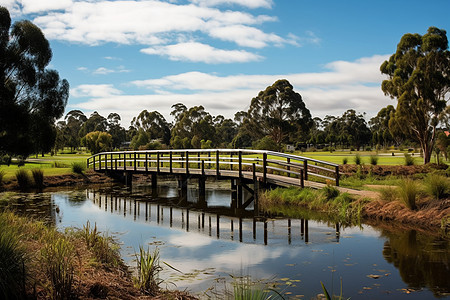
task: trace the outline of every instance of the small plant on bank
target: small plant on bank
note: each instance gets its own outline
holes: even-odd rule
[[[370,158],[370,164],[374,166],[378,164],[378,159],[380,158],[376,155],[371,155]]]
[[[348,162],[348,158],[346,157],[344,157],[342,161],[343,165],[346,165]]]
[[[162,269],[159,262],[159,251],[157,247],[152,253],[149,249],[145,250],[141,245],[139,254],[135,254],[137,263],[138,275],[134,280],[135,286],[145,293],[151,295],[156,295],[159,290],[159,286],[163,281],[158,277]]]
[[[425,183],[426,191],[436,199],[441,199],[445,197],[448,193],[450,189],[450,184],[449,179],[443,176],[436,174],[429,174],[425,180]]]
[[[327,200],[330,200],[336,198],[338,195],[339,197],[340,191],[335,187],[330,185],[326,185],[322,190],[324,195]]]
[[[398,190],[392,187],[386,187],[379,190],[381,199],[387,202],[391,202],[397,199],[398,195]]]
[[[44,171],[41,169],[34,169],[30,172],[32,172],[32,176],[34,181],[35,186],[41,191],[44,185]]]
[[[73,173],[79,174],[83,174],[83,173],[85,170],[85,164],[81,162],[74,162],[73,164],[72,162],[71,168]]]
[[[362,159],[359,153],[357,153],[354,158],[354,161],[356,165],[360,165],[362,161]]]
[[[49,239],[41,251],[42,262],[51,285],[50,286],[50,294],[52,295],[52,299],[69,299],[71,295],[74,273],[74,262],[73,264],[75,250],[70,241],[63,237],[57,237],[56,232],[49,235]]]
[[[414,181],[410,179],[405,179],[400,182],[399,189],[399,195],[401,200],[409,209],[414,210],[416,209],[416,199],[419,192],[419,188],[417,183]]]
[[[96,259],[101,263],[110,265],[114,266],[118,266],[121,259],[120,256],[119,247],[112,237],[105,234],[102,235],[99,230],[98,232],[96,223],[92,229],[88,220],[86,226],[84,225],[81,231],[81,235],[85,241],[87,246],[93,253]]]
[[[16,171],[15,176],[20,189],[23,190],[30,188],[31,184],[32,181],[28,172],[26,169],[21,168]]]
[[[415,158],[410,155],[411,154],[406,153],[404,154],[405,166],[411,166],[415,164],[414,159]]]

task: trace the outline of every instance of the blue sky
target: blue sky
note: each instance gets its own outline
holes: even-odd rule
[[[367,113],[366,118],[372,117],[383,107],[396,102],[383,95],[380,86],[383,79],[378,68],[395,50],[402,35],[409,32],[424,34],[430,25],[450,31],[450,0],[417,1],[413,0],[380,0],[376,1],[342,0],[305,1],[301,0],[110,0],[0,0],[0,4],[9,9],[14,20],[29,19],[41,28],[51,43],[53,57],[50,67],[59,71],[61,77],[69,81],[71,88],[70,98],[66,110],[80,109],[88,115],[95,110],[106,117],[111,111],[122,115],[122,125],[128,127],[130,120],[142,110],[159,111],[170,121],[171,105],[180,102],[187,106],[202,105],[213,115],[221,115],[232,118],[235,112],[248,109],[251,99],[278,79],[287,78],[302,97],[313,116],[340,115],[349,108]]]

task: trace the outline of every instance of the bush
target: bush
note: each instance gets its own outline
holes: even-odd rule
[[[71,166],[72,172],[78,174],[83,174],[83,173],[85,170],[85,164],[81,162],[73,162]]]
[[[335,187],[330,185],[326,185],[322,190],[326,199],[329,200],[336,198],[340,194],[339,190]]]
[[[357,153],[354,158],[354,161],[356,165],[360,165],[362,161],[361,157],[359,153]]]
[[[346,157],[344,157],[342,162],[344,166],[345,165],[348,163],[348,158]]]
[[[0,219],[0,294],[0,298],[5,299],[22,299],[24,294],[25,276],[24,270],[25,258],[25,251],[21,246],[19,233],[8,225],[4,219]]]
[[[416,209],[416,199],[419,192],[419,188],[417,183],[414,181],[410,179],[405,179],[400,182],[399,189],[399,194],[400,198],[402,201],[409,209],[414,210]]]
[[[378,164],[378,159],[380,158],[376,155],[371,155],[370,158],[370,164],[375,166],[376,165]]]
[[[406,153],[404,154],[405,166],[410,166],[414,165],[415,161],[414,163],[414,158],[409,154]]]
[[[33,179],[35,184],[36,188],[41,189],[43,188],[44,184],[44,171],[41,169],[33,169],[32,172]]]
[[[31,179],[27,170],[25,169],[20,169],[16,171],[15,175],[20,189],[23,190],[28,189],[31,185]]]
[[[449,191],[450,187],[449,179],[443,176],[436,174],[429,174],[425,181],[425,183],[426,191],[431,195],[437,199],[441,199],[445,197]]]

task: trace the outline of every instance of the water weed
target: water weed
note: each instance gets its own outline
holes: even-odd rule
[[[241,276],[239,277],[233,277],[233,283],[232,281],[233,291],[233,299],[238,300],[258,300],[281,299],[285,299],[280,293],[273,289],[268,286],[268,284],[264,284],[260,282],[253,282],[249,276]]]
[[[418,195],[419,191],[419,187],[417,183],[414,181],[410,179],[405,179],[400,182],[399,189],[399,196],[401,200],[409,209],[414,210],[416,209],[416,199]]]
[[[425,180],[425,187],[427,192],[436,199],[441,199],[445,197],[448,193],[450,189],[450,183],[448,178],[437,174],[429,174]]]

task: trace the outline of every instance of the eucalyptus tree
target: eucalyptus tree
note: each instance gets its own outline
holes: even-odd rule
[[[46,69],[52,58],[52,52],[48,41],[40,29],[31,22],[26,20],[17,22],[12,25],[9,11],[0,5],[0,153],[15,155],[27,156],[33,152],[41,152],[49,150],[54,144],[56,136],[54,125],[55,121],[63,115],[69,94],[69,84],[65,79],[61,80],[57,71]]]
[[[293,90],[293,86],[287,80],[283,79],[277,81],[272,85],[268,87],[263,91],[259,92],[258,96],[252,98],[247,117],[249,129],[258,140],[269,135],[281,150],[281,143],[288,141],[288,137],[290,133],[294,133],[298,136],[306,136],[313,123],[311,115],[302,99],[301,95]]]
[[[114,148],[118,148],[120,147],[122,143],[126,141],[126,130],[120,124],[121,118],[119,114],[117,113],[110,113],[107,118],[107,131],[112,137],[112,147]]]
[[[80,134],[81,129],[83,125],[87,120],[87,118],[83,112],[79,110],[70,110],[66,115],[64,119],[66,124],[64,128],[62,128],[63,132],[66,137],[66,142],[65,146],[71,147],[71,149],[79,147],[81,139]]]
[[[102,132],[106,132],[108,127],[108,123],[106,118],[101,115],[96,111],[95,110],[83,124],[80,130],[79,135],[80,137],[84,137],[87,134],[91,132],[97,131]]]
[[[441,114],[446,109],[450,90],[450,56],[446,31],[435,27],[430,27],[424,36],[409,33],[402,36],[395,53],[380,66],[381,73],[387,75],[388,79],[383,81],[381,87],[384,93],[397,100],[396,111],[391,121],[392,126],[398,126],[406,135],[415,139],[421,146],[424,157],[424,163],[429,163],[437,133],[437,128]]]
[[[143,110],[137,117],[134,117],[131,123],[131,127],[135,128],[137,130],[137,134],[142,134],[144,133],[149,136],[146,138],[149,142],[152,140],[158,140],[162,143],[168,145],[170,142],[170,125],[166,120],[163,115],[156,111],[148,112],[147,110]]]

